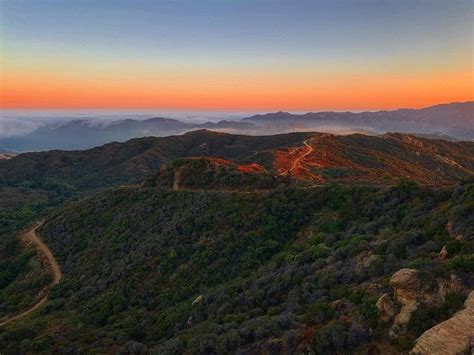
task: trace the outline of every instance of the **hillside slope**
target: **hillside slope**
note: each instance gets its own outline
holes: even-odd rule
[[[272,136],[245,136],[203,131],[191,132],[183,135],[160,138],[149,137],[131,140],[125,143],[112,143],[86,151],[53,151],[23,154],[8,160],[0,160],[0,186],[22,186],[31,187],[62,186],[80,189],[92,189],[142,181],[147,176],[156,174],[161,166],[178,158],[204,156],[231,160],[238,164],[258,163],[277,176],[291,170],[289,175],[297,179],[307,179],[317,183],[336,181],[357,181],[376,182],[380,184],[392,184],[401,178],[409,178],[425,184],[451,184],[472,176],[474,171],[474,142],[449,142],[441,140],[433,140],[402,134],[388,134],[376,137],[357,134],[344,136],[316,133],[294,133]],[[309,143],[311,150],[311,154],[305,154]],[[292,166],[298,160],[298,168]]]
[[[462,179],[474,176],[474,143],[464,142],[449,142],[441,140],[432,140],[399,133],[389,133],[382,136],[369,136],[358,134],[342,136],[336,136],[328,134],[313,134],[299,147],[275,151],[274,169],[280,173],[287,173],[297,178],[308,179],[322,183],[330,181],[361,182],[384,184],[390,184],[402,178],[412,179],[424,184],[452,184]]]
[[[142,185],[145,187],[157,187],[165,189],[171,188],[175,191],[184,190],[245,191],[254,191],[274,189],[280,184],[289,184],[289,180],[270,173],[263,167],[256,163],[246,165],[236,164],[228,160],[218,158],[204,157],[187,158],[179,159],[167,165],[162,166],[159,173],[147,179]]]
[[[125,143],[112,143],[99,147],[82,151],[61,151],[57,150],[45,152],[21,154],[13,159],[6,161],[0,161],[0,185],[42,185],[52,182],[73,185],[82,189],[102,187],[140,181],[146,176],[158,172],[161,165],[178,158],[194,156],[209,156],[225,158],[244,162],[253,159],[267,165],[272,161],[271,150],[294,145],[303,140],[306,134],[302,133],[257,137],[223,134],[203,130],[192,132],[179,136],[173,136],[161,138],[150,137],[131,140]]]
[[[335,185],[308,189],[283,187],[264,193],[170,191],[154,188],[117,188],[84,200],[71,203],[51,213],[38,232],[54,254],[63,272],[63,280],[54,287],[44,309],[0,330],[0,346],[6,354],[23,351],[42,352],[137,352],[151,350],[160,353],[216,353],[237,352],[335,353],[348,348],[364,352],[375,351],[382,343],[400,351],[425,330],[432,326],[430,309],[420,309],[401,341],[387,345],[390,324],[381,321],[375,306],[377,300],[383,293],[393,293],[386,280],[398,270],[405,267],[417,268],[430,288],[429,277],[460,279],[467,287],[472,281],[473,230],[472,209],[474,186],[465,185],[454,188],[432,188],[404,182],[395,187],[386,188]],[[456,302],[443,304],[435,319],[442,321],[454,313],[465,295],[463,290],[452,297]],[[447,256],[440,258],[437,253],[447,245]],[[450,234],[455,229],[457,240]],[[22,341],[26,334],[31,341]]]

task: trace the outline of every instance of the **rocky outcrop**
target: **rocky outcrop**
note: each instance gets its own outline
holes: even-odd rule
[[[416,309],[420,300],[423,295],[419,293],[422,290],[421,283],[416,270],[410,269],[401,269],[392,276],[390,283],[394,291],[394,298],[397,303],[401,305],[400,313],[395,317],[394,326],[403,326],[409,323],[411,315]]]
[[[459,311],[449,319],[436,325],[432,328],[426,331],[417,339],[415,347],[411,350],[411,354],[462,354],[468,353],[474,348],[474,292],[472,290],[464,304],[465,308]]]
[[[448,256],[447,246],[445,244],[439,253],[438,256],[439,259],[443,260],[447,258]]]
[[[390,297],[387,293],[384,293],[378,300],[376,304],[377,310],[378,308],[379,315],[382,320],[382,321],[387,322],[393,318],[397,313],[397,310],[395,305]]]
[[[198,305],[203,303],[203,295],[199,295],[192,303],[193,306],[197,304]]]
[[[453,292],[458,292],[462,290],[462,283],[457,277],[453,275],[448,279],[436,279],[421,275],[419,271],[412,269],[401,269],[394,274],[390,280],[390,284],[393,289],[393,299],[387,294],[382,295],[378,301],[377,305],[381,319],[385,321],[389,321],[394,317],[393,325],[390,333],[394,337],[404,332],[405,328],[408,324],[413,313],[420,305],[432,305],[439,304],[444,301],[446,294]],[[396,315],[396,309],[394,302],[400,306],[400,311]]]

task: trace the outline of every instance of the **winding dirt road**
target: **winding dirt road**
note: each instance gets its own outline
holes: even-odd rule
[[[58,264],[49,248],[42,241],[35,231],[41,226],[42,222],[39,222],[21,235],[20,238],[26,243],[32,243],[40,254],[40,257],[46,260],[53,275],[53,282],[41,290],[39,295],[43,295],[38,300],[27,309],[21,313],[17,315],[0,322],[0,326],[3,326],[11,322],[24,317],[28,315],[37,309],[45,303],[50,289],[60,281],[62,277],[62,274]]]
[[[281,176],[286,175],[290,173],[294,170],[300,166],[300,164],[301,160],[305,158],[307,155],[311,154],[314,150],[314,148],[309,144],[307,140],[306,139],[303,143],[308,149],[301,155],[296,158],[293,162],[291,168],[279,174]]]

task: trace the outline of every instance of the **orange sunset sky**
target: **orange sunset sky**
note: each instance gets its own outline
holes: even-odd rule
[[[166,108],[251,110],[384,109],[427,106],[445,102],[474,100],[472,5],[471,1],[437,2],[392,2],[382,6],[366,1],[356,6],[353,1],[331,2],[270,2],[249,1],[221,2],[212,1],[175,3],[144,1],[138,9],[125,2],[14,2],[1,2],[0,107],[8,108]]]

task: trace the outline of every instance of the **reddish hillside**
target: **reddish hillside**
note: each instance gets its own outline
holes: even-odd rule
[[[191,157],[177,160],[168,165],[162,166],[159,173],[153,177],[145,181],[144,186],[148,187],[152,186],[166,188],[171,188],[175,190],[255,190],[270,189],[276,187],[278,183],[282,182],[287,179],[273,175],[273,173],[266,171],[264,167],[257,163],[253,163],[245,165],[235,163],[225,159],[212,157]]]
[[[474,175],[474,143],[466,142],[451,142],[419,138],[411,135],[390,133],[378,137],[361,135],[337,136],[329,134],[315,134],[303,142],[300,146],[274,151],[274,168],[278,175],[289,175],[298,179],[308,179],[321,182],[333,180],[386,183],[390,183],[403,178],[412,179],[425,184],[449,184]]]
[[[148,176],[158,173],[163,164],[170,165],[176,159],[192,157],[212,157],[213,165],[231,166],[234,171],[230,176],[234,176],[236,172],[245,173],[257,172],[284,178],[309,179],[315,184],[333,181],[354,182],[375,182],[381,184],[392,184],[401,178],[413,179],[424,184],[454,184],[463,179],[472,177],[474,173],[474,142],[450,142],[445,140],[421,138],[405,134],[386,134],[382,136],[371,136],[360,134],[341,136],[318,133],[295,133],[270,136],[251,136],[235,135],[205,131],[198,131],[179,136],[160,138],[151,137],[131,140],[125,143],[114,143],[84,151],[54,151],[22,154],[9,160],[0,160],[0,186],[30,186],[50,188],[52,183],[62,186],[70,186],[82,190],[139,182]],[[203,165],[203,171],[209,170]]]
[[[213,167],[213,169],[226,168],[231,168],[239,171],[245,173],[255,173],[264,172],[265,170],[261,165],[257,163],[253,163],[245,165],[237,164],[228,160],[220,158],[212,157],[191,157],[187,160],[201,160],[207,163],[208,168]]]

